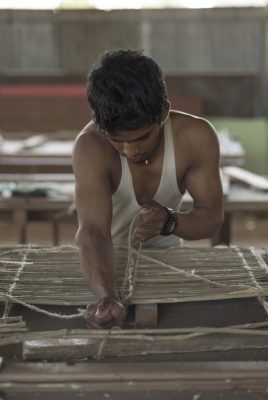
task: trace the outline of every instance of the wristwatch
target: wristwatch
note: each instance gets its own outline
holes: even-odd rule
[[[177,218],[176,213],[173,209],[166,207],[164,207],[167,213],[167,219],[165,224],[160,234],[163,236],[168,236],[172,234],[175,230],[177,225]]]

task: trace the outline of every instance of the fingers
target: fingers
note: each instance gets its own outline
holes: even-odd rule
[[[101,328],[108,329],[114,326],[118,326],[122,327],[124,324],[126,316],[126,311],[124,307],[120,302],[113,299],[106,298],[101,300],[97,303],[88,306],[85,317],[87,324],[89,328],[99,329]]]
[[[115,307],[114,307],[110,310],[111,314],[112,315],[114,320],[118,326],[122,327],[125,321],[125,320],[127,313],[124,307],[121,303],[117,302]]]
[[[166,222],[167,218],[167,214],[166,210],[163,206],[153,200],[152,202],[143,205],[140,212],[139,217],[137,228],[135,232],[135,238],[141,241],[145,241],[154,237],[160,234]]]
[[[152,238],[161,233],[161,228],[155,227],[150,228],[146,227],[144,228],[140,226],[140,227],[136,229],[135,234],[135,238],[140,241],[142,241],[142,242]]]
[[[152,226],[158,223],[160,224],[166,221],[167,217],[167,213],[165,208],[159,204],[157,202],[156,205],[147,205],[147,204],[142,206],[139,216],[139,224],[148,225],[152,225]]]

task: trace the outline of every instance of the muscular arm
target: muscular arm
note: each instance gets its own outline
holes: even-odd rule
[[[186,187],[194,202],[193,210],[187,213],[178,213],[177,223],[177,227],[174,234],[188,240],[194,240],[209,237],[219,228],[223,221],[223,198],[222,187],[219,172],[219,146],[216,134],[211,126],[205,121],[199,121],[199,129],[196,133],[196,142],[191,147],[193,148],[192,163],[186,174],[185,179]]]
[[[194,240],[211,237],[221,225],[223,221],[223,198],[221,182],[219,172],[219,147],[216,133],[210,124],[204,120],[197,119],[195,124],[183,139],[184,150],[189,160],[185,178],[186,188],[192,197],[194,202],[194,208],[189,212],[181,212],[177,213],[177,226],[173,234],[188,240]],[[159,204],[153,201],[149,204],[144,204],[140,214],[140,220],[138,228],[136,232],[136,237],[143,241],[160,234],[166,221],[167,215],[165,209]],[[182,145],[181,140],[177,145]]]
[[[88,309],[87,320],[92,327],[110,327],[117,324],[119,325],[123,323],[124,316],[122,310],[122,306],[118,301],[119,299],[116,286],[113,262],[113,252],[111,234],[112,202],[111,199],[111,187],[107,162],[100,146],[94,135],[82,134],[78,138],[75,144],[73,154],[73,167],[75,178],[75,202],[78,215],[79,228],[75,239],[79,249],[79,256],[83,274],[89,286],[96,296],[99,301],[96,305],[91,305]],[[117,314],[120,314],[117,321]]]
[[[111,189],[109,179],[108,169],[98,150],[99,150],[95,140],[88,136],[82,135],[78,139],[75,145],[73,155],[73,167],[75,178],[75,202],[78,215],[79,228],[76,236],[76,240],[79,250],[82,269],[84,275],[90,288],[95,292],[97,298],[101,298],[105,296],[118,297],[115,286],[113,269],[112,244],[110,230],[112,210],[111,199]]]

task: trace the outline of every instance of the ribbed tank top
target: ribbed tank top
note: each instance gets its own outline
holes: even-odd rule
[[[126,158],[120,155],[121,163],[121,181],[116,191],[112,197],[113,208],[113,212],[111,232],[114,245],[127,245],[129,228],[133,217],[137,215],[142,208],[138,203],[135,194],[132,180],[132,176]],[[178,187],[176,174],[176,170],[174,149],[170,118],[168,118],[164,126],[164,154],[162,170],[160,182],[157,191],[153,198],[157,202],[164,206],[172,208],[177,211],[179,211],[182,199],[182,195]],[[176,247],[182,245],[182,240],[173,234],[167,237],[159,235],[143,243],[143,247]]]

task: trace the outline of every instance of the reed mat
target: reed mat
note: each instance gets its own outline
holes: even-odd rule
[[[184,302],[251,297],[264,298],[268,293],[268,268],[266,255],[253,248],[243,249],[236,247],[197,248],[191,247],[183,247],[160,250],[143,249],[135,262],[136,250],[132,251],[136,268],[134,280],[134,290],[130,298],[132,304]],[[94,294],[90,292],[82,275],[79,263],[78,250],[74,247],[69,246],[53,247],[29,246],[5,247],[0,247],[0,294],[0,301],[6,301],[7,294],[11,302],[13,297],[30,304],[57,305],[85,305],[95,300]],[[128,248],[119,247],[115,249],[114,264],[116,269],[119,292],[122,288],[126,275],[126,266],[128,262]]]

